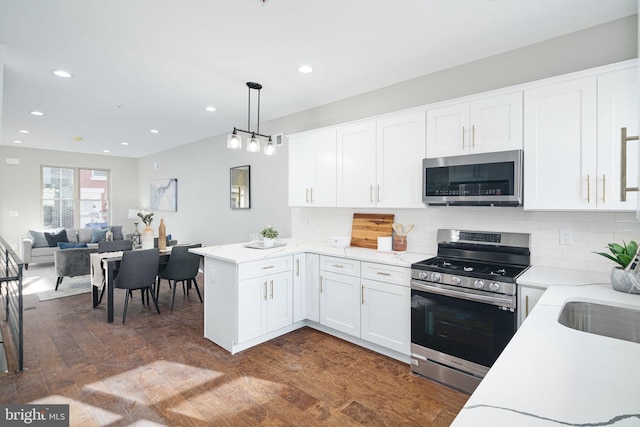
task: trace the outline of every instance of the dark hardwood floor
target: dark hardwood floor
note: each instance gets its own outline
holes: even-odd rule
[[[203,337],[203,307],[193,290],[187,300],[178,289],[174,311],[169,311],[170,293],[164,281],[160,297],[160,314],[141,304],[139,291],[129,305],[126,324],[120,323],[125,291],[116,290],[114,324],[106,324],[105,308],[91,309],[91,293],[42,302],[33,295],[25,296],[25,372],[0,376],[0,403],[70,403],[71,425],[86,426],[166,425],[171,426],[314,426],[318,425],[343,426],[448,426],[466,401],[467,395],[412,374],[407,365],[309,328],[301,329],[233,356]],[[198,282],[203,289],[201,276]]]

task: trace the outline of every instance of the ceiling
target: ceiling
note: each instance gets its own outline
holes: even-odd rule
[[[0,52],[0,60],[5,62],[0,144],[32,148],[99,154],[136,158],[247,126],[247,81],[261,82],[261,122],[291,114],[379,88],[637,13],[637,0],[394,0],[326,0],[322,1],[268,0],[265,5],[259,0],[112,0],[103,2],[82,0],[0,0]],[[73,74],[73,78],[59,78],[51,72],[61,68]],[[303,75],[296,70],[303,64],[311,65],[315,72]],[[31,116],[33,110],[44,111],[44,116]],[[204,111],[210,105],[216,107],[216,112]],[[160,134],[150,134],[150,129],[160,129]],[[252,117],[255,122],[255,91]]]

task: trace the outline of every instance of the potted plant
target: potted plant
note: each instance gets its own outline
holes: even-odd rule
[[[615,243],[609,243],[607,246],[611,253],[601,252],[595,252],[619,264],[613,268],[610,276],[613,289],[619,291],[629,293],[640,294],[640,275],[624,270],[634,258],[638,251],[638,245],[634,240],[626,244],[623,240],[622,245]]]
[[[260,233],[263,237],[263,246],[266,247],[272,247],[274,244],[275,239],[278,235],[278,231],[273,228],[273,227],[269,225],[260,232]]]

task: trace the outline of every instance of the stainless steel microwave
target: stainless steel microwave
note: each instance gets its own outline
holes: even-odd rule
[[[475,154],[429,159],[423,159],[423,186],[422,201],[428,205],[515,206],[522,205],[523,193],[523,150],[518,150],[501,152]]]

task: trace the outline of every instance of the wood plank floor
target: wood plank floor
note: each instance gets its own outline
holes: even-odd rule
[[[42,302],[32,295],[25,296],[25,372],[0,376],[0,403],[70,403],[71,425],[90,426],[165,425],[172,426],[447,426],[466,402],[467,395],[412,374],[407,365],[309,328],[301,329],[233,356],[203,337],[203,307],[194,291],[187,300],[178,289],[174,311],[169,311],[170,294],[165,281],[160,296],[160,315],[140,303],[139,292],[129,306],[126,323],[120,323],[125,291],[116,290],[115,322],[107,325],[104,307],[91,309],[91,293]]]

